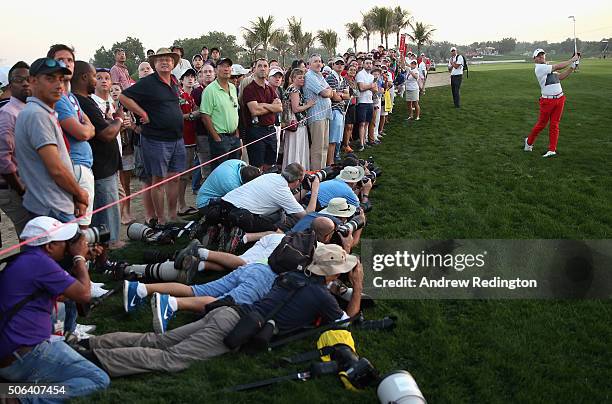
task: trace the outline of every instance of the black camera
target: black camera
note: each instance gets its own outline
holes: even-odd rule
[[[331,360],[337,362],[340,371],[339,375],[346,387],[350,386],[358,389],[362,389],[374,383],[378,380],[378,373],[369,360],[365,358],[360,358],[348,345],[340,344],[336,344],[331,355]]]
[[[311,189],[311,185],[315,178],[318,178],[320,183],[326,180],[335,178],[339,174],[340,170],[339,167],[332,166],[328,166],[311,174],[306,174],[302,182],[303,189],[309,190]]]
[[[370,172],[371,173],[367,175],[373,180],[375,180],[382,175],[382,169],[379,167],[375,165],[373,157],[370,156],[367,160],[361,159],[359,160],[359,164]]]
[[[354,232],[360,229],[365,225],[365,221],[363,219],[359,214],[359,209],[355,214],[350,220],[343,224],[337,227],[336,231],[344,237],[348,236],[351,231]]]

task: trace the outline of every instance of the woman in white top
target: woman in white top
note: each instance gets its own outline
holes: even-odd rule
[[[405,99],[407,102],[408,111],[409,115],[408,120],[416,119],[414,120],[420,120],[419,91],[419,73],[417,69],[417,61],[412,59],[406,73],[405,89],[406,87],[405,95]],[[416,118],[413,117],[414,113],[416,113]]]
[[[292,163],[298,163],[302,165],[305,170],[309,170],[310,155],[307,129],[306,124],[307,111],[315,104],[314,98],[305,103],[302,88],[304,84],[305,70],[298,68],[292,70],[290,78],[292,84],[287,88],[285,95],[292,112],[295,114],[295,118],[299,123],[296,131],[285,130],[283,162],[282,166],[283,168]]]

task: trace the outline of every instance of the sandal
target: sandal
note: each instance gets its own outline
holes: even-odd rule
[[[182,212],[178,212],[177,215],[181,217],[186,216],[190,216],[198,213],[199,212],[198,209],[195,208],[190,206],[183,211]]]

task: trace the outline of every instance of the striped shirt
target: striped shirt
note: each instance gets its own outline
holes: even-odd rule
[[[313,107],[308,110],[308,124],[318,121],[331,118],[331,99],[322,97],[318,94],[322,91],[330,87],[321,73],[317,73],[309,69],[305,76],[304,94],[305,100],[315,99],[316,102]]]
[[[334,71],[327,76],[326,80],[332,89],[338,93],[342,93],[347,87],[348,89],[348,84],[347,80],[341,77]],[[332,109],[344,112],[345,105],[345,101],[332,101]]]

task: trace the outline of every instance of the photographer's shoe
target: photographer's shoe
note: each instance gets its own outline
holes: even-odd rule
[[[189,255],[183,258],[181,269],[179,267],[179,274],[176,279],[176,282],[182,283],[187,285],[191,284],[194,278],[198,271],[198,266],[200,259],[194,256]]]
[[[524,151],[529,152],[533,151],[533,145],[529,145],[528,143],[528,139],[527,136],[524,140]]]
[[[156,334],[162,334],[166,331],[169,320],[173,317],[175,313],[170,306],[168,300],[170,295],[166,294],[162,294],[155,292],[152,297],[151,304],[153,315],[153,328]]]
[[[547,158],[556,156],[558,154],[554,151],[550,151],[550,150],[548,151],[544,154],[542,156],[543,158]]]
[[[138,296],[137,290],[139,282],[134,281],[130,281],[124,280],[123,294],[124,308],[125,312],[128,313],[135,311],[141,304],[143,304],[145,299]]]
[[[200,240],[194,239],[183,249],[178,252],[175,258],[174,265],[177,270],[182,268],[183,261],[185,257],[190,255],[198,257],[198,249],[203,247],[202,246],[199,241]]]

